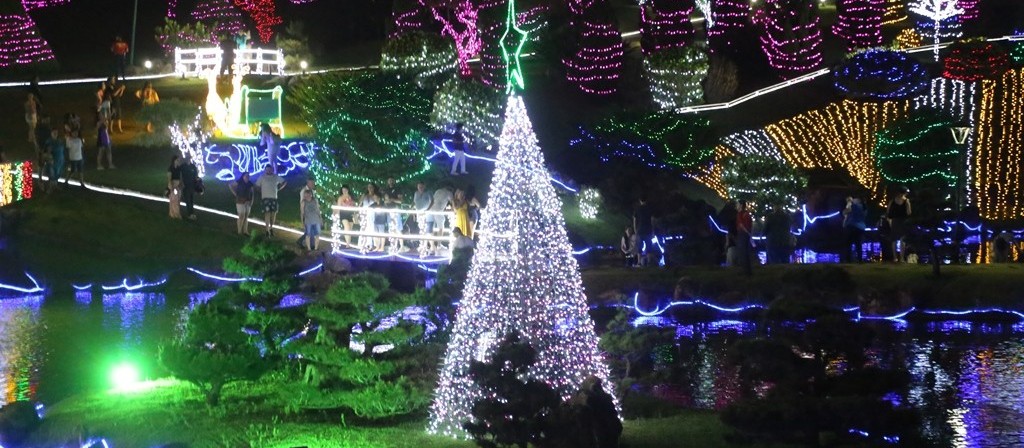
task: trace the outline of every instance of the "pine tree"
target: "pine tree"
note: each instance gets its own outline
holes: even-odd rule
[[[471,408],[483,395],[482,388],[472,380],[469,370],[472,361],[487,361],[500,341],[517,331],[537,353],[537,362],[530,367],[522,379],[540,381],[550,386],[564,399],[577,392],[585,379],[596,375],[607,383],[608,370],[597,347],[598,341],[588,309],[576,260],[572,256],[559,201],[551,184],[538,143],[520,96],[510,96],[486,212],[482,219],[481,239],[474,255],[443,366],[430,416],[430,431],[449,435],[465,435],[461,425],[471,419]]]
[[[0,68],[21,65],[34,64],[54,59],[54,55],[47,41],[42,38],[35,23],[28,14],[22,2],[9,2],[8,6],[0,6]]]
[[[230,0],[200,0],[192,12],[192,18],[197,21],[201,21],[210,25],[217,23],[213,33],[220,39],[232,36],[245,28],[242,13],[234,6]]]

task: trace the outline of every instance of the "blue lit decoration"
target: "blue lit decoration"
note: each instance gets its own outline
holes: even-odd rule
[[[232,181],[238,179],[243,172],[247,172],[251,175],[262,173],[268,164],[267,152],[253,144],[234,142],[210,142],[208,146],[204,148],[204,161],[209,170],[215,173],[217,179],[223,181]],[[289,141],[283,143],[278,151],[277,160],[280,175],[285,176],[308,168],[314,152],[323,149],[311,141]]]
[[[580,126],[578,135],[569,141],[571,147],[596,154],[603,162],[628,161],[659,170],[670,169],[686,174],[706,168],[714,157],[714,144],[709,120],[703,117],[683,116],[670,112],[656,112],[642,115],[627,114],[609,118],[589,127]]]
[[[120,284],[114,285],[100,285],[101,289],[106,292],[121,290],[129,292],[164,285],[167,281],[166,277],[154,282],[147,282],[139,277],[134,284],[129,284],[127,278],[124,278]]]
[[[449,149],[449,145],[453,144],[453,138],[448,138],[439,137],[429,140],[434,149],[433,153],[427,157],[427,160],[434,160],[434,158],[442,154],[450,158],[453,154],[453,150]],[[557,186],[573,194],[578,193],[578,189],[572,187],[564,181],[558,179],[551,175],[550,181]],[[467,159],[479,160],[488,162],[492,164],[496,162],[495,158],[486,156],[466,154]]]
[[[833,76],[836,89],[850,97],[885,100],[909,98],[920,94],[930,89],[931,79],[926,68],[904,52],[881,49],[868,49],[852,56],[834,71]]]
[[[35,278],[31,276],[28,272],[25,272],[25,276],[32,282],[32,286],[24,287],[10,284],[0,283],[0,290],[5,290],[25,294],[33,294],[43,292],[44,290]]]

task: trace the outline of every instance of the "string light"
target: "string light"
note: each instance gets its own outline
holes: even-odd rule
[[[392,39],[400,37],[407,33],[411,32],[424,31],[426,27],[426,23],[430,18],[421,6],[419,2],[413,1],[395,1],[393,4],[392,19],[394,24],[393,29],[387,38]]]
[[[904,52],[881,49],[870,49],[854,55],[833,72],[834,81],[836,89],[850,97],[874,99],[898,99],[916,96],[929,88],[931,79],[927,69]]]
[[[202,151],[204,155],[203,159],[204,165],[214,170],[216,179],[223,181],[232,181],[240,178],[242,173],[257,174],[263,172],[269,163],[266,150],[251,144],[214,142],[206,145]],[[279,173],[282,177],[307,169],[315,153],[324,150],[311,141],[290,141],[280,145],[276,162]]]
[[[41,287],[37,280],[28,273],[28,272],[24,272],[25,276],[32,282],[32,286],[24,287],[13,285],[8,284],[0,283],[0,290],[4,290],[13,291],[17,293],[24,294],[34,294],[39,293],[44,291],[44,288]]]
[[[660,109],[672,109],[703,102],[703,88],[702,84],[708,73],[708,55],[703,49],[696,47],[687,47],[659,51],[644,60],[644,70],[649,83],[652,99]]]
[[[714,18],[712,12],[712,0],[695,0],[695,4],[696,8],[700,11],[705,21],[705,28],[709,29],[715,26]]]
[[[952,118],[953,122],[966,124],[973,129],[976,125],[978,87],[979,83],[941,78],[932,79],[931,87],[928,93],[913,100],[912,108],[916,111],[926,110],[938,112]],[[966,144],[965,167],[965,175],[967,180],[965,184],[967,204],[971,205],[975,203],[974,178],[976,169],[974,164],[975,140],[975,133],[968,133]]]
[[[451,44],[439,36],[419,31],[408,31],[385,42],[382,52],[380,67],[383,72],[397,72],[414,76],[420,79],[427,79],[440,76],[453,70],[457,65],[455,51]]]
[[[961,35],[958,16],[964,12],[958,5],[958,0],[912,0],[909,5],[909,11],[921,18],[916,25],[920,35],[931,34],[934,42],[934,57],[937,62],[939,51],[938,45],[942,39],[956,38]]]
[[[702,139],[710,126],[708,119],[703,117],[682,117],[670,112],[658,112],[633,118],[611,117],[594,126],[592,131],[581,127],[579,136],[570,141],[570,146],[594,152],[605,162],[616,160],[626,160],[640,163],[655,169],[672,169],[686,173],[708,162],[713,154],[713,150],[709,145],[705,145]]]
[[[964,23],[978,19],[980,16],[980,4],[981,0],[957,0],[959,8],[963,9],[963,13],[960,16],[960,21]]]
[[[468,372],[471,361],[486,360],[497,344],[509,333],[518,332],[524,341],[537,351],[537,361],[526,373],[527,378],[548,384],[566,400],[591,376],[601,377],[607,391],[612,392],[608,369],[598,349],[594,324],[589,315],[578,267],[569,244],[560,202],[549,182],[542,155],[521,97],[512,95],[509,99],[486,212],[481,219],[482,234],[473,258],[444,361],[430,414],[429,432],[458,437],[467,437],[461,423],[471,419],[471,407],[484,393],[473,381]]]
[[[721,178],[729,198],[738,198],[752,200],[755,214],[763,216],[776,206],[780,206],[790,211],[797,210],[797,196],[806,188],[807,178],[788,165],[786,161],[767,156],[751,155],[744,155],[727,158],[722,163]]]
[[[976,130],[977,137],[974,143],[974,151],[971,157],[974,167],[974,182],[976,202],[981,217],[992,220],[1016,219],[1024,216],[1024,204],[1021,200],[1024,195],[1021,180],[1024,176],[1024,165],[1021,161],[1024,144],[1024,71],[1016,69],[1004,73],[999,80],[983,80],[981,86],[978,124]]]
[[[1020,41],[1022,42],[1017,42],[1012,45],[1010,53],[1010,56],[1014,63],[1019,65],[1024,63],[1024,41]]]
[[[733,153],[741,155],[754,155],[772,158],[778,160],[784,160],[779,148],[771,139],[764,130],[748,130],[726,136],[722,140],[722,145],[731,149]]]
[[[40,9],[48,7],[64,5],[70,3],[70,0],[21,0],[22,5],[26,11],[31,11],[36,9]]]
[[[215,24],[214,30],[214,34],[222,38],[232,36],[245,29],[241,12],[232,4],[231,0],[200,0],[192,12],[192,18],[196,21],[201,21],[210,24]]]
[[[274,33],[273,27],[283,23],[283,19],[276,14],[276,8],[273,0],[234,0],[234,4],[249,14],[256,26],[260,38],[263,43],[269,43]]]
[[[505,97],[497,90],[477,81],[452,78],[445,82],[435,94],[433,110],[430,117],[431,125],[436,129],[450,130],[454,123],[462,123],[468,141],[476,147],[490,148],[496,146],[503,121],[502,109]]]
[[[35,64],[46,61],[53,60],[54,56],[49,45],[41,36],[35,23],[26,12],[22,14],[0,14],[0,68],[21,65]]]
[[[866,48],[880,45],[882,41],[882,22],[885,11],[885,0],[845,0],[837,2],[836,6],[837,14],[837,20],[833,27],[834,34],[846,41],[848,50],[856,48]]]
[[[903,21],[908,18],[906,10],[906,0],[886,0],[886,7],[883,19],[883,25],[892,25]]]
[[[167,10],[166,14],[167,18],[172,19],[176,18],[177,4],[178,0],[168,0],[167,6]]]
[[[580,214],[585,220],[595,220],[599,211],[603,201],[599,189],[587,187],[589,188],[583,188],[578,196],[578,206]]]
[[[442,27],[441,34],[453,39],[457,56],[459,76],[467,77],[471,75],[471,69],[469,65],[469,60],[479,53],[481,46],[481,40],[478,31],[478,9],[471,0],[454,0],[442,2],[440,7],[424,0],[418,0],[422,6],[429,9],[433,17]]]
[[[641,18],[640,24],[641,40],[641,47],[644,54],[650,54],[657,51],[675,48],[685,47],[692,38],[694,31],[690,17],[696,7],[693,1],[665,0],[650,0],[648,3],[640,6]]]
[[[914,28],[905,28],[898,34],[893,43],[894,49],[903,50],[921,47],[923,43],[921,36]]]
[[[707,33],[707,42],[712,53],[719,54],[727,54],[737,51],[738,40],[742,34],[742,29],[749,25],[750,4],[748,0],[711,0],[711,21]]]
[[[770,64],[780,75],[783,79],[789,79],[818,67],[822,63],[820,19],[816,2],[808,2],[801,0],[769,0],[764,10],[764,31],[761,36],[762,49]]]
[[[937,180],[945,186],[953,186],[957,178],[955,171],[961,169],[954,165],[959,153],[958,147],[936,147],[936,141],[948,141],[948,138],[935,138],[947,136],[948,130],[952,123],[949,119],[933,112],[927,112],[895,123],[878,134],[875,149],[876,165],[881,176],[887,181],[893,184],[910,185],[929,180]]]
[[[210,136],[203,128],[202,111],[200,110],[191,124],[182,128],[178,123],[174,123],[168,127],[169,132],[173,146],[176,146],[181,154],[182,158],[189,159],[196,168],[200,178],[205,176],[204,150],[206,143]]]
[[[1010,59],[1002,47],[986,42],[962,42],[951,46],[949,54],[943,59],[943,77],[956,80],[969,81],[977,81],[983,79],[997,79],[1010,68]]]
[[[604,3],[596,4],[607,0],[571,0],[569,3],[570,11],[573,15],[571,25],[576,34],[578,46],[573,54],[563,60],[566,70],[566,78],[583,92],[595,95],[608,95],[618,91],[618,80],[621,74],[623,57],[623,47],[622,40],[614,24],[594,11],[607,7]]]
[[[490,1],[481,5],[480,31],[482,38],[482,46],[480,52],[480,80],[485,84],[496,89],[504,90],[506,82],[506,65],[500,42],[506,30],[509,17],[509,11],[506,2],[496,1]],[[520,30],[533,36],[525,39],[530,43],[539,43],[540,30],[548,25],[545,19],[549,6],[541,4],[516,13],[516,24]],[[516,5],[517,11],[520,5]]]
[[[32,197],[33,191],[32,165],[30,161],[25,161],[21,162],[9,163],[0,164],[0,207]]]

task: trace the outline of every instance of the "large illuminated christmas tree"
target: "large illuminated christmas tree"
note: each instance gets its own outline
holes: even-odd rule
[[[34,64],[54,59],[53,53],[48,44],[40,35],[38,28],[27,12],[30,7],[35,8],[47,6],[46,2],[37,1],[23,4],[12,1],[0,8],[0,68],[18,65]]]
[[[461,424],[470,420],[472,405],[485,394],[469,375],[470,363],[475,360],[487,360],[497,345],[510,333],[516,332],[537,351],[537,360],[522,380],[533,379],[546,383],[566,399],[578,391],[584,380],[592,375],[606,380],[609,371],[598,350],[594,324],[590,317],[578,267],[568,240],[561,206],[544,165],[544,159],[521,96],[512,94],[508,100],[486,212],[482,217],[479,243],[474,254],[440,376],[430,415],[429,431],[454,436],[466,436]],[[523,85],[516,48],[505,52],[509,62],[508,89]],[[510,33],[506,33],[501,45],[507,49]],[[510,30],[520,33],[513,23]]]

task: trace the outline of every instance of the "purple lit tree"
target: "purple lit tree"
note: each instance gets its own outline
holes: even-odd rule
[[[707,38],[711,53],[722,54],[734,53],[742,35],[742,30],[750,24],[750,4],[748,0],[711,0],[711,14],[712,20],[707,23],[713,23],[707,31]]]
[[[389,40],[400,37],[407,33],[415,31],[423,31],[426,27],[426,23],[432,19],[422,4],[415,0],[396,0],[393,4],[392,16],[393,20],[393,28],[389,35]]]
[[[458,64],[459,76],[468,77],[472,74],[468,61],[478,54],[481,48],[481,40],[478,31],[478,22],[480,5],[471,0],[418,0],[441,26],[441,34],[452,38],[456,49]]]
[[[882,24],[885,11],[885,0],[839,0],[836,5],[837,11],[837,20],[833,28],[835,35],[846,41],[848,50],[878,46],[882,43]]]
[[[789,79],[817,68],[822,62],[820,19],[818,13],[817,2],[804,0],[769,0],[764,9],[764,28],[761,38],[762,48],[770,64],[783,79]]]
[[[481,38],[480,60],[481,64],[481,81],[487,85],[499,89],[504,89],[506,81],[506,68],[499,41],[505,30],[508,11],[507,4],[501,0],[485,0],[481,5],[479,30]]]
[[[577,50],[562,62],[566,67],[566,78],[583,92],[596,95],[605,95],[615,93],[618,89],[618,80],[622,70],[623,47],[621,38],[605,0],[570,0],[569,8],[572,15],[571,24],[577,39]]]
[[[54,6],[63,5],[71,2],[68,0],[22,0],[21,2],[25,10],[26,11],[30,11],[43,8]]]
[[[35,23],[27,13],[28,3],[32,4],[33,8],[47,6],[54,2],[34,2],[16,3],[9,0],[4,6],[0,6],[0,68],[22,65],[34,64],[55,59],[49,44],[41,36]]]
[[[213,33],[219,38],[232,36],[245,28],[244,18],[241,12],[230,0],[200,0],[191,14],[192,18],[197,21],[203,22],[209,25],[216,23]]]
[[[650,54],[655,51],[686,46],[692,38],[694,31],[690,18],[696,7],[694,0],[649,0],[640,6],[641,18],[640,30],[641,34],[641,44],[644,54]]]

